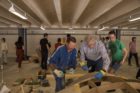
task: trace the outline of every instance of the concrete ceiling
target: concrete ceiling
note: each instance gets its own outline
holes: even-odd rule
[[[88,28],[98,28],[102,26],[117,27],[115,26],[124,27],[129,27],[127,28],[136,27],[138,30],[140,27],[140,21],[130,22],[128,21],[130,17],[130,16],[135,17],[136,17],[140,16],[140,0],[0,0],[0,27],[13,27],[11,26],[18,27],[39,27],[42,25],[46,27],[47,28],[68,28],[72,27],[81,28],[87,27]],[[11,6],[10,2],[12,2],[15,6],[15,8],[19,11],[26,13],[26,14],[28,18],[27,20],[24,20],[14,15],[8,11]]]

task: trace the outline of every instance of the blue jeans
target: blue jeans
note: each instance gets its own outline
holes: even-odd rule
[[[65,88],[65,76],[63,77],[57,77],[54,73],[55,81],[56,81],[55,92],[59,92],[61,90]]]
[[[87,64],[88,68],[92,68],[88,71],[91,72],[98,71],[102,69],[103,67],[103,61],[101,57],[100,59],[99,59],[95,61],[89,59],[85,59],[87,60]]]
[[[121,65],[120,62],[112,62],[110,65],[110,67],[116,71],[120,68]]]
[[[95,71],[99,71],[102,70],[103,66],[103,62],[102,58],[99,59],[95,61],[91,60],[86,58],[87,62],[88,69],[89,68],[91,69],[87,72],[91,73]],[[101,82],[95,82],[96,85],[99,86],[101,85]],[[89,88],[91,88],[90,85]]]

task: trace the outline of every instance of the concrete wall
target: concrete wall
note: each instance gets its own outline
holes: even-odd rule
[[[28,54],[31,55],[34,53],[36,48],[39,47],[39,42],[42,37],[43,39],[43,36],[41,35],[28,35],[27,39],[28,37],[28,45],[27,43],[28,47]],[[57,38],[62,38],[67,36],[65,35],[49,35],[48,39],[51,43],[52,47],[51,48],[51,52],[55,51],[54,50],[54,46],[57,41]],[[80,47],[78,45],[80,44],[80,40],[83,40],[85,36],[86,35],[71,35],[75,37],[76,37],[77,41],[77,49]]]
[[[35,50],[38,46],[39,48],[39,43],[40,39],[44,36],[40,35],[29,35],[27,36],[28,44],[27,42],[28,51],[28,55],[31,55],[35,53]],[[9,51],[8,55],[11,57],[15,57],[16,55],[15,50],[15,46],[14,44],[18,37],[16,36],[18,35],[0,35],[0,38],[5,37],[7,40],[8,45],[9,49]],[[66,35],[49,35],[49,41],[51,42],[52,46],[51,51],[55,50],[54,49],[54,45],[59,37],[62,38],[62,37],[66,37]],[[129,42],[131,41],[131,37],[133,36],[122,36],[121,39],[124,43],[127,48],[128,48]],[[71,36],[75,36],[77,40],[77,48],[79,48],[80,42],[80,40],[83,40],[86,35],[73,35]],[[140,36],[137,36],[137,49],[139,54],[140,52],[140,42],[139,44],[140,40]],[[97,37],[99,37],[98,35]]]

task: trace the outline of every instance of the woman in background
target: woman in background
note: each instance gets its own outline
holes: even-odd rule
[[[23,58],[24,58],[24,54],[23,45],[24,45],[22,37],[19,37],[17,41],[15,42],[16,50],[17,59],[19,71],[20,71]]]
[[[55,51],[59,46],[63,45],[61,43],[61,38],[59,38],[58,37],[57,42],[55,45]]]

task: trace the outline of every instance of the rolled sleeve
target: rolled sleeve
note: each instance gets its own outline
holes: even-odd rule
[[[81,61],[85,61],[85,57],[84,48],[84,43],[82,43],[82,45],[80,47],[80,54],[81,52],[80,59]]]

